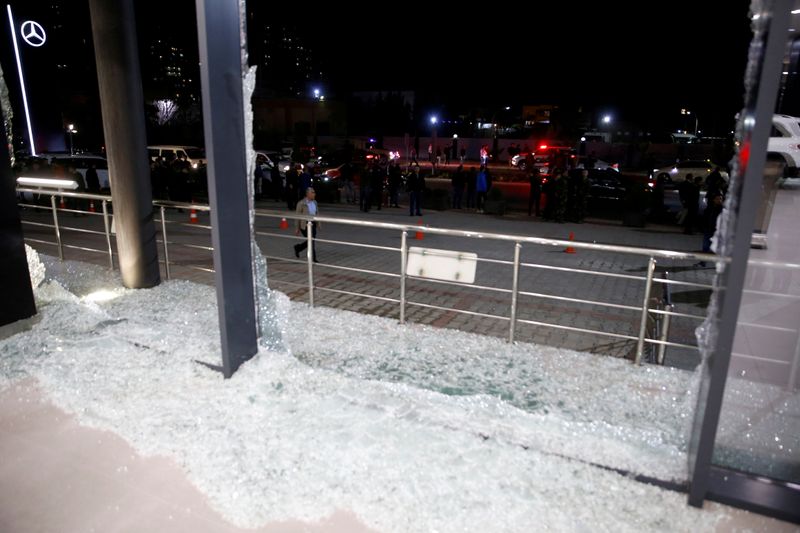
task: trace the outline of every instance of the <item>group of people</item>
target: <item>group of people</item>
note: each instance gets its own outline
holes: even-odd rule
[[[548,178],[542,175],[537,167],[531,167],[529,178],[530,187],[528,209],[528,215],[539,217],[559,223],[570,221],[580,223],[584,221],[587,211],[587,206],[590,183],[587,169],[576,169],[556,168]]]
[[[478,213],[483,213],[488,192],[491,188],[492,184],[492,175],[487,165],[481,165],[477,170],[473,167],[465,171],[463,164],[458,166],[456,170],[451,176],[452,198],[452,206],[456,209],[461,209],[465,207],[468,209],[475,208]],[[466,200],[464,203],[464,196],[466,188]]]
[[[177,202],[191,202],[197,185],[197,177],[185,155],[181,153],[180,155],[171,154],[169,159],[159,156],[151,159],[150,168],[151,185],[153,197],[159,199],[167,199]]]
[[[266,158],[262,155],[256,156],[256,165],[254,173],[255,180],[254,183],[254,193],[256,201],[266,198],[272,198],[277,201],[281,201],[283,197],[283,179],[280,174],[278,166],[274,164],[270,167]]]
[[[727,190],[727,183],[722,176],[720,168],[716,167],[706,178],[704,183],[702,176],[693,176],[690,172],[678,188],[680,200],[683,208],[677,220],[684,225],[684,233],[692,235],[699,226],[703,234],[702,251],[706,253],[712,253],[712,238],[716,231],[718,218],[722,211]],[[701,190],[705,186],[706,191],[705,195],[706,205],[701,217],[699,214]],[[707,266],[703,260],[697,264],[702,267]]]
[[[78,170],[74,164],[69,163],[63,164],[54,157],[50,160],[37,158],[23,159],[18,159],[13,170],[15,175],[19,176],[62,179],[75,181],[78,185],[74,192],[84,192],[96,194],[102,193],[101,186],[96,167],[93,163],[83,173]],[[83,211],[89,207],[89,203],[77,198],[66,199],[70,208]],[[36,195],[34,201],[38,203],[44,201],[45,196]]]

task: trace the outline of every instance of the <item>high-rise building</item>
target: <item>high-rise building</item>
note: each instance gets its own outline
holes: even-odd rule
[[[196,103],[200,102],[199,85],[199,69],[196,61],[192,59],[184,46],[179,43],[164,37],[156,37],[150,40],[148,48],[147,66],[149,91],[153,98],[181,100]]]
[[[302,29],[292,23],[276,22],[274,18],[263,15],[256,6],[248,14],[248,44],[250,65],[257,65],[257,90],[260,95],[270,97],[300,97],[308,95],[312,85],[321,82],[324,78],[319,59],[315,53],[311,39]]]

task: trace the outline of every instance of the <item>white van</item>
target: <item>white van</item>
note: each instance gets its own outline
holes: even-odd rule
[[[183,155],[191,165],[192,169],[198,169],[207,166],[207,161],[204,149],[193,146],[173,145],[154,145],[148,147],[149,159],[154,160],[160,156],[166,161],[169,162]]]
[[[85,178],[86,172],[91,165],[95,167],[98,177],[100,188],[106,190],[110,190],[110,184],[107,158],[100,156],[83,154],[77,155],[44,153],[39,155],[43,158],[46,158],[50,164],[55,164],[65,168],[72,165]]]

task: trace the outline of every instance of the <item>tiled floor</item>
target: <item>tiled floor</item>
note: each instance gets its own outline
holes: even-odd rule
[[[257,530],[237,528],[208,506],[203,494],[191,485],[178,465],[164,457],[141,457],[121,438],[111,433],[80,426],[75,419],[42,399],[34,381],[25,381],[0,393],[0,507],[0,531],[7,533],[48,532],[190,532],[194,533],[275,532],[371,532],[348,512],[337,512],[321,523],[284,522],[269,524]]]

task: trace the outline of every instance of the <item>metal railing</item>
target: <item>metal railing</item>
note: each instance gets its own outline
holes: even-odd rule
[[[314,307],[314,292],[321,290],[399,304],[399,319],[402,324],[406,321],[408,305],[508,321],[508,342],[514,342],[518,323],[636,342],[634,364],[642,364],[646,346],[658,347],[657,362],[663,364],[666,347],[697,349],[696,345],[667,341],[670,316],[702,321],[705,316],[675,312],[670,302],[665,305],[651,305],[651,294],[654,283],[662,284],[668,296],[668,286],[683,286],[712,289],[712,285],[664,278],[660,279],[654,276],[658,259],[680,260],[725,261],[716,255],[515,235],[339,218],[303,216],[294,213],[256,210],[256,218],[290,219],[386,230],[399,232],[401,239],[400,248],[361,243],[317,238],[315,242],[395,252],[399,254],[399,274],[320,262],[319,267],[399,279],[400,298],[315,286],[312,232],[307,232],[308,247],[305,262],[308,274],[307,290],[310,305]],[[464,287],[508,295],[510,309],[508,315],[485,313],[408,300],[407,295],[407,281],[410,277],[406,268],[408,257],[408,234],[419,230],[432,234],[471,239],[480,239],[514,243],[512,260],[478,257],[479,262],[512,266],[511,288],[462,283],[426,278],[424,282]],[[64,247],[108,254],[110,268],[114,268],[108,207],[110,196],[36,189],[18,188],[18,192],[49,196],[53,225],[24,221],[24,223],[53,228],[57,242],[27,239],[32,242],[57,245],[60,259],[64,258]],[[521,290],[519,286],[521,268],[548,270],[622,279],[643,283],[642,305],[631,305]],[[639,319],[637,330],[628,334],[520,318],[517,313],[520,296],[638,312]],[[521,251],[524,245],[545,246],[632,255],[646,259],[646,276],[559,266],[521,261]],[[169,240],[168,227],[177,225],[210,230],[212,226],[167,220],[166,209],[210,211],[209,205],[156,200],[152,203],[161,217],[154,221],[160,223],[164,267],[167,280],[173,276],[169,266],[178,264],[171,260],[170,247],[180,246],[190,249],[212,251],[212,247]],[[66,208],[55,203],[58,197],[101,201],[104,232],[64,226],[59,224],[58,212],[97,214],[93,212]],[[63,230],[105,235],[107,249],[103,250],[64,245],[61,236]],[[648,322],[654,315],[662,325],[651,336],[647,336]],[[283,238],[296,238],[279,233],[256,231],[256,235]],[[267,259],[292,263],[303,263],[295,259],[266,255]],[[213,269],[191,264],[180,264],[185,268],[209,272]],[[39,204],[19,203],[24,207],[45,208]],[[290,286],[304,286],[295,282],[280,281]]]

